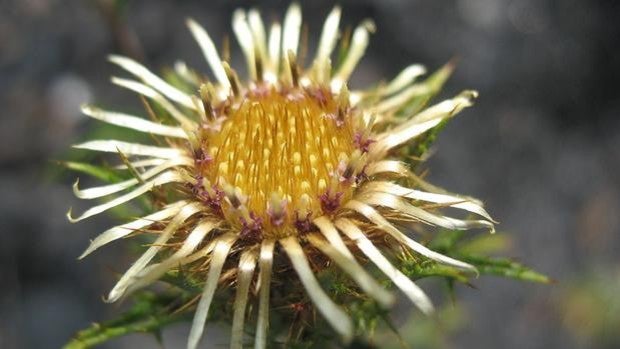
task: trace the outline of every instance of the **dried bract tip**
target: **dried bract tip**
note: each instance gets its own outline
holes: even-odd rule
[[[204,112],[205,117],[207,122],[211,122],[215,120],[215,116],[212,103],[214,99],[214,93],[213,95],[214,87],[210,82],[206,84],[201,84],[199,91],[203,106]]]
[[[230,66],[227,62],[223,61],[222,60],[222,65],[223,67],[230,84],[233,96],[239,97],[240,96],[241,86],[239,79],[236,73]]]
[[[296,57],[295,53],[291,50],[290,49],[287,53],[287,57],[288,67],[292,84],[295,88],[299,86],[299,67],[297,66]]]

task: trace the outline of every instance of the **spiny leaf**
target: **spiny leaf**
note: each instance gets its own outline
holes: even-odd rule
[[[469,274],[461,270],[429,260],[422,262],[406,259],[402,261],[401,270],[405,275],[414,280],[430,277],[443,277],[453,279],[457,281],[465,283],[469,280],[470,276]]]
[[[479,270],[480,274],[493,275],[525,281],[544,283],[550,283],[552,279],[521,264],[505,258],[497,258],[482,256],[468,255],[464,255],[456,258],[474,265]]]
[[[191,313],[187,311],[179,312],[174,312],[174,305],[180,306],[179,300],[187,301],[183,298],[179,298],[178,294],[155,294],[148,292],[144,292],[136,295],[136,301],[130,309],[116,319],[100,324],[94,324],[90,327],[77,333],[74,339],[73,339],[62,348],[67,349],[86,349],[105,342],[117,337],[132,333],[156,333],[163,327],[171,323],[183,320],[189,319]]]
[[[497,237],[493,235],[481,235],[472,239],[464,240],[465,234],[461,231],[443,230],[435,238],[428,243],[429,248],[446,255],[470,264],[476,267],[480,275],[493,275],[525,281],[547,283],[551,281],[548,277],[510,259],[493,257],[482,255],[481,252],[493,252],[506,246],[508,242],[505,236]],[[444,277],[452,280],[466,283],[472,275],[452,267],[440,264],[433,261],[403,256],[401,268],[406,275],[414,279],[437,276]]]

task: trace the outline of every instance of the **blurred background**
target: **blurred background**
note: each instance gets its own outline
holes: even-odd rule
[[[474,281],[475,288],[457,286],[457,305],[444,300],[446,321],[439,327],[415,315],[414,320],[398,320],[404,336],[418,337],[419,348],[620,348],[620,90],[616,84],[620,81],[620,2],[572,0],[447,0],[443,1],[343,0],[344,25],[353,26],[366,17],[374,18],[378,29],[352,83],[354,88],[394,76],[407,65],[418,61],[433,70],[455,57],[459,65],[443,96],[468,88],[477,88],[482,96],[476,104],[453,121],[440,136],[429,164],[431,181],[455,192],[471,194],[482,199],[512,240],[507,254],[558,280],[550,286],[486,277]],[[190,15],[204,25],[215,39],[230,33],[230,16],[235,7],[261,7],[265,21],[281,18],[289,2],[273,1],[262,2],[128,0],[117,13],[111,10],[115,1],[41,0],[0,0],[0,348],[57,348],[89,323],[112,318],[123,306],[103,304],[102,297],[131,260],[123,243],[111,246],[78,263],[76,259],[92,238],[115,221],[107,216],[72,225],[64,218],[68,207],[85,208],[70,192],[75,174],[60,173],[53,161],[68,158],[67,148],[90,133],[98,125],[79,113],[79,104],[90,101],[119,110],[140,111],[140,103],[133,94],[110,85],[108,76],[122,73],[105,60],[108,53],[121,53],[137,57],[156,72],[180,59],[203,72],[208,68],[183,22]],[[321,23],[333,5],[332,1],[301,2],[312,45],[319,35]],[[103,348],[159,347],[153,336],[133,335],[106,344]],[[164,333],[163,345],[167,348],[182,347],[188,330],[183,326],[174,326]],[[212,347],[227,347],[224,339]]]

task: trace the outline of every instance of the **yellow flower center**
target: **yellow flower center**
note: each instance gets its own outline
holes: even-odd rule
[[[304,221],[330,212],[351,195],[352,181],[348,181],[344,172],[349,159],[354,150],[354,128],[348,116],[349,111],[339,106],[338,102],[328,90],[292,88],[289,92],[266,88],[249,94],[222,113],[226,115],[219,132],[210,133],[203,141],[203,150],[209,158],[209,163],[201,167],[202,177],[223,190],[227,199],[222,206],[222,212],[230,222],[242,229],[254,223],[261,223],[261,235],[279,237],[293,234]]]

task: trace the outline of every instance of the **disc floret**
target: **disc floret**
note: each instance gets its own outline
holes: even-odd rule
[[[343,199],[350,198],[357,183],[352,178],[364,166],[364,157],[356,147],[355,135],[360,134],[352,120],[352,110],[347,89],[342,87],[340,94],[332,94],[328,86],[313,84],[304,87],[284,84],[276,85],[263,82],[244,91],[240,89],[218,104],[214,104],[208,87],[201,88],[205,114],[214,116],[205,118],[203,128],[212,132],[204,132],[197,151],[199,164],[197,176],[203,178],[205,183],[212,183],[211,191],[223,190],[228,198],[222,212],[232,226],[239,227],[242,234],[252,231],[266,237],[282,237],[299,233],[298,227],[305,231],[310,227],[303,223],[324,214],[331,214],[339,208]],[[227,66],[227,76],[233,77],[237,74]],[[219,128],[211,126],[217,121]],[[231,86],[237,84],[231,80]]]

